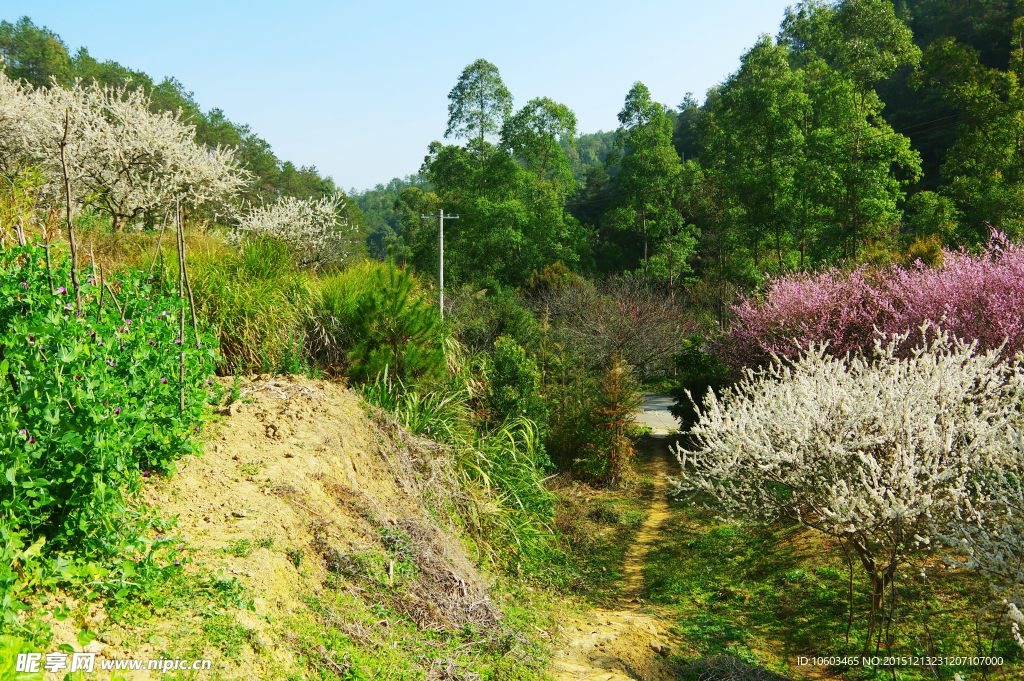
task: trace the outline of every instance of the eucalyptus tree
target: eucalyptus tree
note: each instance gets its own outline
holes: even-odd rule
[[[576,148],[576,116],[569,108],[546,97],[532,99],[504,123],[501,132],[501,143],[515,157],[520,160],[527,171],[535,174],[538,182],[549,181],[568,190],[575,188],[572,173],[572,165],[564,147]]]
[[[532,100],[512,117],[512,97],[502,82],[496,66],[480,59],[465,68],[450,94],[449,119],[445,136],[467,139],[465,146],[433,142],[420,172],[433,185],[434,193],[404,192],[400,198],[403,228],[413,261],[423,269],[432,269],[436,260],[435,230],[419,221],[419,208],[429,206],[460,214],[460,221],[445,233],[446,273],[453,283],[491,281],[503,284],[519,284],[534,270],[559,261],[571,265],[577,262],[587,242],[577,221],[565,212],[566,199],[575,188],[571,165],[561,143],[572,144],[576,131],[576,116],[565,106],[543,97]],[[493,145],[486,137],[500,134],[500,144]]]
[[[620,204],[609,213],[610,220],[637,232],[643,245],[643,270],[647,274],[652,253],[651,240],[658,242],[681,218],[673,203],[673,195],[680,170],[680,158],[672,143],[672,124],[664,106],[652,100],[649,89],[642,82],[635,82],[626,97],[624,106],[618,115],[620,126],[616,132],[615,149],[606,160],[606,166],[619,165],[619,172],[615,179],[615,187],[624,195]]]
[[[920,157],[910,146],[909,139],[893,130],[880,115],[884,105],[875,90],[878,83],[902,66],[917,65],[921,52],[914,44],[910,30],[896,15],[892,4],[884,0],[846,0],[836,5],[810,0],[787,12],[778,42],[789,47],[791,63],[803,71],[807,92],[807,108],[804,128],[810,172],[802,174],[803,192],[828,204],[819,213],[823,229],[816,244],[817,257],[842,256],[854,258],[868,241],[886,241],[900,220],[899,202],[903,199],[902,188],[919,178]],[[806,211],[801,218],[806,225]]]
[[[514,99],[503,82],[497,66],[483,59],[478,59],[463,70],[456,85],[449,94],[449,118],[444,137],[465,138],[476,141],[477,152],[480,156],[480,167],[483,171],[487,151],[486,136],[498,134],[505,120],[511,113]]]
[[[785,266],[790,251],[791,229],[795,216],[795,181],[799,167],[805,160],[805,141],[800,121],[807,105],[802,72],[791,68],[786,48],[763,36],[754,47],[741,58],[741,68],[719,88],[715,105],[703,121],[706,138],[707,153],[702,157],[709,172],[717,173],[733,195],[739,208],[736,217],[744,243],[757,268],[772,249],[778,266]]]
[[[951,182],[946,192],[956,201],[964,217],[958,236],[961,241],[978,244],[987,236],[990,225],[1018,237],[1024,231],[1024,107],[1024,19],[1017,19],[1013,25],[1016,44],[1006,69],[988,68],[982,62],[978,51],[951,38],[935,41],[926,52],[917,84],[935,86],[962,115],[958,121],[956,141],[948,152],[942,170]]]

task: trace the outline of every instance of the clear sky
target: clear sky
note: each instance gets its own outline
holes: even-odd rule
[[[363,189],[418,170],[430,141],[443,137],[447,118],[447,96],[465,66],[480,57],[496,64],[518,107],[533,97],[548,96],[575,111],[581,132],[614,129],[625,96],[634,81],[644,81],[657,101],[676,106],[689,91],[702,100],[704,91],[738,68],[739,58],[762,33],[776,34],[785,8],[796,0],[665,0],[462,2],[259,0],[0,0],[0,19],[14,21],[24,15],[58,33],[73,52],[83,45],[99,60],[111,59],[155,77],[175,76],[205,110],[218,106],[235,123],[246,123],[271,144],[278,157],[302,165],[314,165],[343,187]]]

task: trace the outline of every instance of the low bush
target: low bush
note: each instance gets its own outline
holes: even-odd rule
[[[492,352],[498,337],[507,336],[529,350],[535,350],[541,342],[542,327],[530,310],[525,307],[519,296],[510,289],[499,287],[481,290],[465,287],[449,299],[446,309],[446,322],[452,333],[471,353]]]
[[[548,418],[547,408],[540,393],[540,374],[536,361],[528,357],[524,349],[514,340],[508,337],[499,337],[496,342],[494,351],[487,364],[487,373],[488,385],[486,402],[488,410],[488,421],[494,425],[499,425],[511,419],[525,418],[531,421],[540,428],[540,439],[544,438],[544,426]]]
[[[699,410],[709,389],[717,394],[729,383],[728,368],[722,365],[717,356],[707,351],[712,347],[715,339],[707,339],[698,333],[683,342],[682,350],[673,358],[676,368],[677,384],[668,391],[675,401],[670,411],[686,427],[696,422],[699,417]]]

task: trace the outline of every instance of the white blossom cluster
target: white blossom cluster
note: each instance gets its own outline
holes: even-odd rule
[[[314,267],[329,263],[343,262],[351,255],[352,229],[340,213],[344,206],[344,199],[339,194],[315,200],[283,196],[273,204],[253,208],[241,218],[231,235],[232,241],[237,242],[247,237],[272,238],[285,242],[295,250],[300,265]]]
[[[984,488],[955,525],[941,535],[945,542],[958,551],[958,555],[946,560],[957,566],[977,570],[987,578],[1006,609],[1012,633],[1018,644],[1024,647],[1024,634],[1021,630],[1024,625],[1024,438],[1018,431],[1011,436],[1013,442],[1007,464],[987,473]]]
[[[702,492],[709,506],[731,516],[769,520],[782,516],[791,517],[847,543],[882,590],[891,581],[906,549],[931,542],[933,537],[956,540],[976,566],[1019,585],[1023,582],[1024,528],[1006,519],[1024,508],[1019,476],[1024,468],[1019,433],[1024,403],[1024,373],[1019,362],[1001,363],[999,348],[978,355],[971,346],[940,332],[928,347],[917,347],[908,359],[895,355],[906,335],[875,344],[876,358],[826,356],[824,346],[814,346],[795,362],[777,363],[761,374],[750,372],[738,386],[718,399],[709,391],[701,419],[690,431],[696,444],[692,451],[681,448],[676,452],[682,468],[679,490]],[[1010,612],[1023,624],[1018,600]]]
[[[10,79],[0,70],[0,172],[11,178],[32,165],[41,168],[48,183],[46,190],[54,200],[63,201],[64,183],[61,150],[66,131],[65,160],[74,202],[81,206],[91,204],[111,214],[117,229],[146,212],[171,204],[174,200],[193,205],[227,200],[243,187],[248,174],[238,166],[232,149],[208,149],[194,142],[194,127],[181,121],[179,113],[151,113],[149,99],[141,89],[103,87],[78,83],[68,90],[57,86],[36,89]]]

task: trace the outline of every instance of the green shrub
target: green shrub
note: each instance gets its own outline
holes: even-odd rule
[[[580,466],[588,475],[599,479],[606,484],[615,485],[629,478],[631,474],[630,466],[636,454],[632,444],[639,430],[632,417],[642,403],[637,382],[630,372],[628,367],[620,357],[615,357],[612,365],[605,373],[598,388],[591,419],[590,438],[581,453]]]
[[[116,298],[124,317],[108,293],[100,306],[97,287],[90,276],[82,286],[82,314],[76,315],[68,262],[54,261],[52,295],[42,247],[28,246],[0,251],[0,413],[4,421],[0,462],[0,529],[20,536],[27,544],[45,537],[47,549],[73,550],[83,554],[109,554],[137,536],[142,520],[130,501],[142,478],[150,470],[171,471],[177,458],[196,449],[192,436],[199,430],[217,346],[210,334],[200,331],[200,348],[189,324],[184,339],[179,338],[179,315],[188,313],[182,299],[157,296],[140,272],[130,271],[118,275]],[[185,381],[179,381],[179,361],[184,347]]]
[[[350,376],[360,382],[371,381],[386,370],[392,378],[407,384],[429,382],[442,376],[446,367],[439,314],[420,289],[418,280],[408,271],[391,263],[367,261],[326,278],[321,283],[321,294],[312,316],[318,332],[317,348],[314,353],[330,369],[339,370],[345,361]]]
[[[497,425],[518,418],[524,418],[534,423],[538,431],[537,446],[545,460],[543,443],[546,432],[548,412],[540,391],[540,373],[536,363],[514,339],[502,336],[495,343],[495,348],[487,366],[488,380],[487,403],[490,423]]]
[[[450,315],[446,312],[446,320],[452,332],[470,352],[492,352],[497,338],[507,335],[528,350],[535,350],[540,343],[543,329],[531,311],[524,306],[518,295],[508,288],[497,287],[493,289],[477,290],[465,287],[452,298]]]
[[[678,377],[678,384],[668,391],[676,401],[669,411],[680,420],[685,428],[698,422],[700,416],[697,405],[701,405],[709,390],[713,390],[716,395],[725,387],[731,383],[727,367],[723,366],[717,357],[704,351],[706,340],[702,335],[697,334],[684,341],[682,350],[673,357]]]

